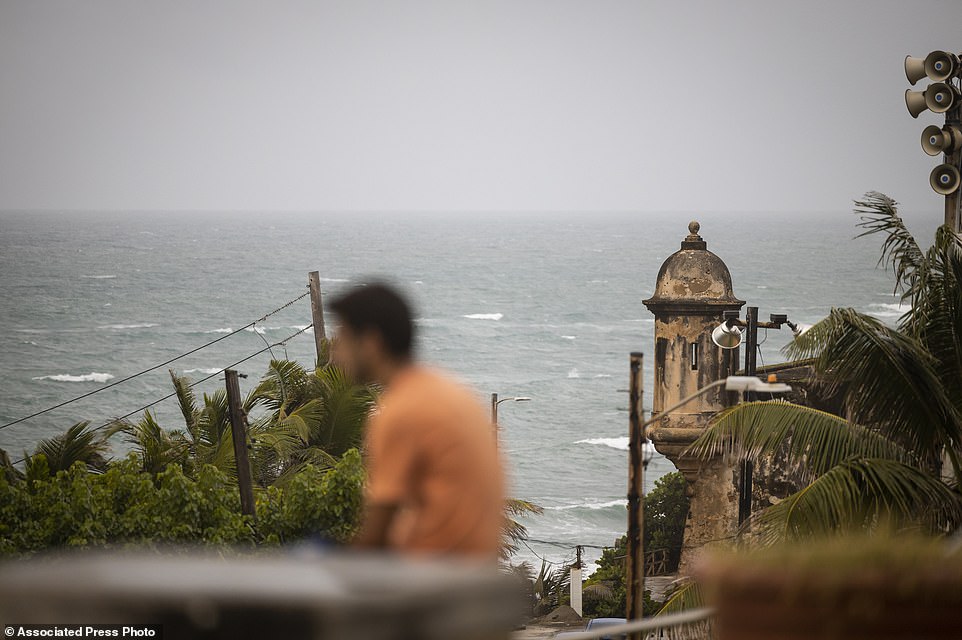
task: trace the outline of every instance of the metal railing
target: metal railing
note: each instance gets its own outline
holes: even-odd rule
[[[646,640],[708,640],[712,639],[711,622],[714,612],[711,608],[701,608],[679,613],[631,621],[621,625],[607,626],[588,631],[566,634],[566,640],[594,640],[602,638],[610,638],[627,637],[628,633],[635,637],[642,637]]]

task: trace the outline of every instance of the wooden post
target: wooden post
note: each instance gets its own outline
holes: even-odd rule
[[[247,446],[247,440],[246,417],[242,406],[237,371],[226,369],[225,375],[229,414],[231,425],[242,513],[255,517],[255,506],[252,485],[252,478]]]
[[[643,618],[644,590],[644,560],[643,537],[644,497],[643,493],[644,475],[644,445],[648,441],[641,427],[642,419],[643,371],[643,353],[633,351],[630,355],[630,419],[629,442],[628,504],[627,550],[626,565],[626,619],[631,620]]]
[[[328,355],[326,341],[326,335],[319,276],[319,271],[313,271],[309,273],[309,283],[312,313],[312,318],[316,350],[318,364],[322,364],[327,361]]]

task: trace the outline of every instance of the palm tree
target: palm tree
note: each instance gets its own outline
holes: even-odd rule
[[[272,360],[266,375],[249,396],[248,405],[266,409],[266,413],[251,424],[254,474],[260,484],[283,483],[306,464],[323,467],[333,466],[339,456],[362,443],[363,424],[374,407],[376,396],[375,389],[354,383],[337,367],[327,364],[308,371],[294,361]]]
[[[89,472],[100,473],[105,471],[108,464],[107,456],[109,448],[103,433],[89,427],[89,421],[75,423],[62,434],[39,442],[31,455],[25,457],[27,478],[34,478],[45,475],[53,475],[60,471],[67,470],[76,462],[84,462]]]
[[[139,422],[119,421],[110,426],[107,431],[107,439],[118,433],[126,434],[125,441],[133,446],[133,450],[141,462],[143,472],[155,474],[162,472],[169,464],[177,463],[190,475],[193,465],[190,455],[191,443],[182,430],[166,430],[159,425],[148,409]]]
[[[962,502],[958,482],[962,474],[962,240],[948,228],[939,228],[932,247],[923,252],[897,213],[897,202],[873,191],[855,205],[865,235],[883,234],[881,263],[890,266],[896,281],[896,290],[910,306],[894,328],[851,309],[836,309],[786,348],[791,359],[811,361],[818,389],[841,396],[845,417],[782,401],[754,402],[737,405],[718,414],[703,435],[692,445],[691,452],[707,457],[729,452],[754,461],[777,454],[786,457],[806,482],[806,487],[754,516],[749,528],[766,542],[855,528],[875,527],[883,521],[891,525],[919,527],[930,532],[947,532],[962,525]],[[942,461],[952,472],[942,478]]]

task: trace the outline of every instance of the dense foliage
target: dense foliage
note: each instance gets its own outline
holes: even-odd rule
[[[644,549],[646,553],[664,550],[668,553],[668,571],[673,572],[677,569],[689,505],[689,501],[685,492],[686,482],[681,472],[673,472],[660,478],[645,499],[644,512]],[[595,617],[623,617],[626,609],[625,560],[627,553],[627,536],[622,536],[613,547],[604,550],[597,569],[584,583],[584,615]],[[646,590],[644,608],[645,615],[653,615],[659,608],[659,604],[651,601]]]
[[[183,543],[246,545],[286,542],[319,534],[335,542],[346,542],[354,532],[358,519],[363,471],[357,450],[348,450],[332,469],[322,470],[309,465],[302,468],[283,489],[274,486],[256,493],[257,520],[241,514],[237,483],[212,465],[203,465],[191,478],[175,463],[155,475],[142,472],[139,460],[133,455],[111,464],[105,473],[90,473],[80,461],[64,472],[19,482],[9,482],[0,476],[0,554],[26,554],[47,549],[109,547],[132,545],[156,546]],[[44,467],[47,461],[38,456],[33,465]]]
[[[255,389],[243,400],[244,410],[249,416],[248,447],[255,491],[256,519],[241,515],[234,450],[225,392],[220,391],[197,400],[188,379],[170,373],[184,425],[167,429],[147,410],[138,422],[118,421],[105,428],[92,429],[87,422],[76,423],[60,435],[40,442],[26,458],[23,472],[16,468],[4,451],[0,451],[0,554],[27,554],[46,549],[143,544],[199,543],[225,545],[283,544],[307,537],[331,543],[346,543],[356,531],[362,499],[364,474],[360,453],[363,425],[377,398],[374,389],[352,383],[338,368],[327,364],[310,371],[292,361],[274,360]],[[510,500],[506,507],[505,554],[527,533],[512,516],[541,512],[537,506],[521,500]],[[126,457],[110,461],[111,439],[122,438],[130,450]]]

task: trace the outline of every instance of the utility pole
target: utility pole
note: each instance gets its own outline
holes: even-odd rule
[[[746,307],[745,355],[744,376],[755,376],[757,368],[758,307]],[[739,496],[738,523],[740,527],[751,514],[753,489],[753,462],[744,458],[741,462],[741,471],[739,481]],[[754,399],[751,392],[745,391],[742,398],[747,402]]]
[[[317,358],[318,364],[323,364],[327,362],[328,358],[328,352],[321,292],[319,275],[319,271],[313,271],[309,273],[309,285],[311,302],[313,327]]]
[[[630,406],[628,500],[627,552],[626,563],[626,619],[631,620],[643,618],[644,588],[644,577],[645,573],[643,539],[644,529],[644,449],[647,439],[642,427],[643,363],[643,353],[633,351],[630,355],[630,376],[629,397]]]
[[[255,517],[255,506],[253,494],[251,471],[247,446],[247,431],[246,416],[242,406],[237,371],[228,368],[225,372],[226,387],[234,450],[241,504],[242,513]]]

